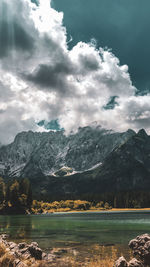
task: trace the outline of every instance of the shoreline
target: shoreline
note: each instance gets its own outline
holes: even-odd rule
[[[102,209],[104,210],[100,209],[96,209],[82,210],[71,210],[67,211],[69,210],[65,211],[66,210],[56,211],[48,212],[38,213],[32,214],[35,215],[41,215],[56,214],[67,213],[65,214],[74,213],[88,213],[86,212],[90,213],[99,212],[99,213],[108,212],[126,212],[130,211],[128,212],[137,211],[149,211],[150,213],[150,208],[146,208],[134,209],[136,208],[131,209],[130,207],[130,209],[124,208],[126,209],[121,208],[123,209],[120,208],[116,209],[118,208],[114,208],[112,209],[107,209],[109,210]]]
[[[0,234],[0,266],[11,267],[9,266],[20,267],[66,267],[72,266],[76,267],[80,267],[84,266],[91,267],[105,267],[103,266],[112,267],[125,267],[138,266],[140,267],[149,266],[150,252],[150,234],[145,234],[141,235],[129,241],[128,246],[132,251],[132,253],[128,259],[121,255],[121,252],[119,259],[117,254],[113,254],[112,256],[108,255],[107,257],[103,258],[101,254],[98,257],[98,254],[94,257],[87,258],[86,256],[84,260],[77,260],[76,256],[78,255],[75,249],[67,248],[50,248],[47,252],[40,248],[37,242],[33,242],[27,243],[24,241],[20,243],[16,243],[7,239],[10,237],[6,234]]]
[[[141,208],[137,209],[133,208],[128,209],[126,208],[114,208],[112,209],[98,209],[80,210],[59,210],[53,211],[55,210],[49,211],[44,211],[40,213],[36,212],[34,213],[30,212],[24,213],[0,213],[0,216],[18,216],[23,215],[27,216],[34,215],[42,215],[59,214],[63,214],[84,213],[97,213],[95,212],[102,213],[113,213],[118,212],[122,213],[127,212],[150,212],[150,208]]]
[[[134,206],[130,208],[115,208],[112,206],[107,202],[102,201],[98,202],[91,202],[86,200],[82,200],[78,199],[80,200],[65,200],[49,202],[45,202],[41,201],[33,200],[33,202],[30,210],[31,214],[42,214],[61,213],[83,213],[87,212],[92,213],[96,212],[100,213],[107,212],[140,212],[145,211],[149,212],[150,211],[150,207],[146,207],[142,208],[137,206],[135,208]]]
[[[40,248],[37,242],[29,242],[21,241],[21,243],[16,243],[12,240],[5,234],[0,234],[0,266],[11,267],[9,266],[18,267],[72,267],[80,267],[84,266],[91,267],[102,267],[106,266],[109,267],[113,267],[114,263],[117,259],[117,255],[114,255],[112,258],[107,255],[104,257],[99,257],[98,253],[95,257],[90,256],[88,259],[84,254],[84,259],[78,258],[78,251],[74,248],[70,247],[58,248],[52,247],[46,251]]]

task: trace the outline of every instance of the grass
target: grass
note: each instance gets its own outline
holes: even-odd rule
[[[64,256],[65,257],[60,258],[52,267],[113,267],[115,262],[119,257],[120,255],[120,251],[118,254],[118,250],[114,247],[109,248],[109,247],[105,249],[105,247],[99,247],[99,245],[95,245],[90,249],[92,250],[88,251],[84,258],[84,262],[82,257],[79,253],[75,256],[72,255],[72,254]],[[92,253],[93,250],[93,255]]]
[[[14,267],[14,260],[15,260],[13,256],[9,254],[7,254],[3,255],[0,259],[0,266],[3,267]]]
[[[55,264],[51,266],[54,267],[113,267],[116,259],[112,259],[108,258],[103,259],[97,258],[99,259],[94,258],[96,259],[91,259],[90,261],[86,261],[86,259],[84,263],[82,262],[76,262],[76,260],[72,258],[68,257],[70,258],[64,258],[64,259],[60,261],[62,262],[58,262]]]
[[[7,251],[5,246],[1,243],[0,246],[0,266],[3,267],[12,267],[14,266],[14,262],[15,258],[9,253]]]
[[[113,267],[114,265],[114,263],[115,261],[111,259],[107,258],[106,259],[91,261],[87,267],[107,267],[105,266],[109,267]]]
[[[14,262],[15,262],[16,258],[12,255],[10,251],[8,251],[8,250],[3,243],[0,243],[0,267],[14,267],[16,266]],[[21,258],[18,259],[26,265],[24,266],[35,267],[48,267],[47,263],[44,261],[34,261],[33,259],[25,260]]]
[[[6,252],[6,248],[1,242],[0,247],[0,257],[2,257]]]
[[[59,256],[55,258],[53,262],[49,263],[45,261],[35,261],[34,258],[29,258],[31,259],[26,260],[22,258],[18,258],[25,264],[26,267],[81,267],[113,267],[116,260],[122,255],[126,257],[124,254],[124,248],[112,246],[104,247],[106,246],[99,246],[98,244],[94,244],[84,253],[85,252],[85,248],[79,252],[75,250],[75,254],[73,249],[69,249],[67,253],[63,254],[60,254],[60,258]],[[15,258],[12,256],[10,252],[3,243],[0,243],[0,267],[15,267],[14,262]],[[127,258],[129,261],[132,257],[132,253]]]
[[[85,259],[85,263],[77,261],[75,257],[69,256],[59,258],[52,263],[47,263],[44,261],[35,261],[32,259],[27,260],[19,259],[26,265],[24,266],[35,267],[82,267],[80,266],[85,267],[113,267],[114,263],[116,259],[116,255],[114,254],[111,259],[108,257],[104,258],[106,259],[101,259],[100,256],[96,256],[90,259]],[[3,243],[1,243],[0,246],[0,267],[13,267],[15,266],[14,261],[15,261],[15,257],[10,253]]]

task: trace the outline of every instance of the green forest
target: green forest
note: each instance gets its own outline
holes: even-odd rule
[[[86,199],[81,195],[79,199],[62,199],[61,201],[57,195],[55,200],[49,196],[49,200],[45,202],[45,201],[37,197],[33,199],[32,192],[32,188],[29,179],[16,179],[9,181],[6,183],[3,178],[0,178],[0,214],[28,214],[32,213],[35,214],[44,213],[65,211],[92,210],[96,209],[97,210],[108,210],[114,208],[137,208],[135,209],[144,208],[150,208],[150,192],[141,191],[133,192],[134,191],[126,192],[118,192],[112,193],[114,192],[108,193],[106,192],[102,194],[97,194],[89,197],[88,194]]]
[[[5,183],[3,179],[1,177],[0,180],[0,212],[3,213],[14,213],[18,214],[23,213],[27,213],[27,211],[30,211],[32,204],[32,192],[30,183],[28,179],[15,180]]]

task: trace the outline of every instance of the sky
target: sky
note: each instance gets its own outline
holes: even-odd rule
[[[77,131],[78,127],[98,124],[105,128],[117,131],[124,131],[130,128],[137,130],[144,128],[150,133],[150,70],[149,66],[150,58],[149,48],[150,44],[149,30],[150,20],[149,12],[150,4],[148,0],[144,0],[144,4],[139,0],[92,0],[52,0],[12,0],[0,0],[0,143],[10,143],[18,132],[31,130],[36,131],[47,130],[39,122],[43,121],[56,123],[68,134],[72,131]]]
[[[149,33],[150,27],[150,17],[149,13],[150,7],[150,1],[148,0],[140,1],[142,0],[92,0],[53,0],[52,5],[59,11],[63,11],[65,15],[64,18],[64,24],[67,28],[68,36],[72,36],[74,40],[70,43],[70,47],[74,46],[80,40],[87,42],[92,38],[96,38],[98,47],[107,47],[111,49],[113,53],[117,56],[122,64],[128,64],[130,75],[133,83],[137,88],[140,93],[145,93],[145,91],[150,91],[150,37]]]

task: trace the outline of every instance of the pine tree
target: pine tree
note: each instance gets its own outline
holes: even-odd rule
[[[20,206],[19,195],[19,184],[17,180],[15,180],[10,187],[9,191],[10,197],[10,201],[12,205],[12,206],[16,207]]]
[[[20,192],[21,196],[22,194],[26,196],[26,205],[29,209],[31,207],[32,203],[32,192],[30,183],[29,179],[24,178],[24,179],[21,180],[20,185]]]
[[[4,202],[6,194],[6,187],[4,182],[2,178],[0,176],[0,204],[2,204]]]

